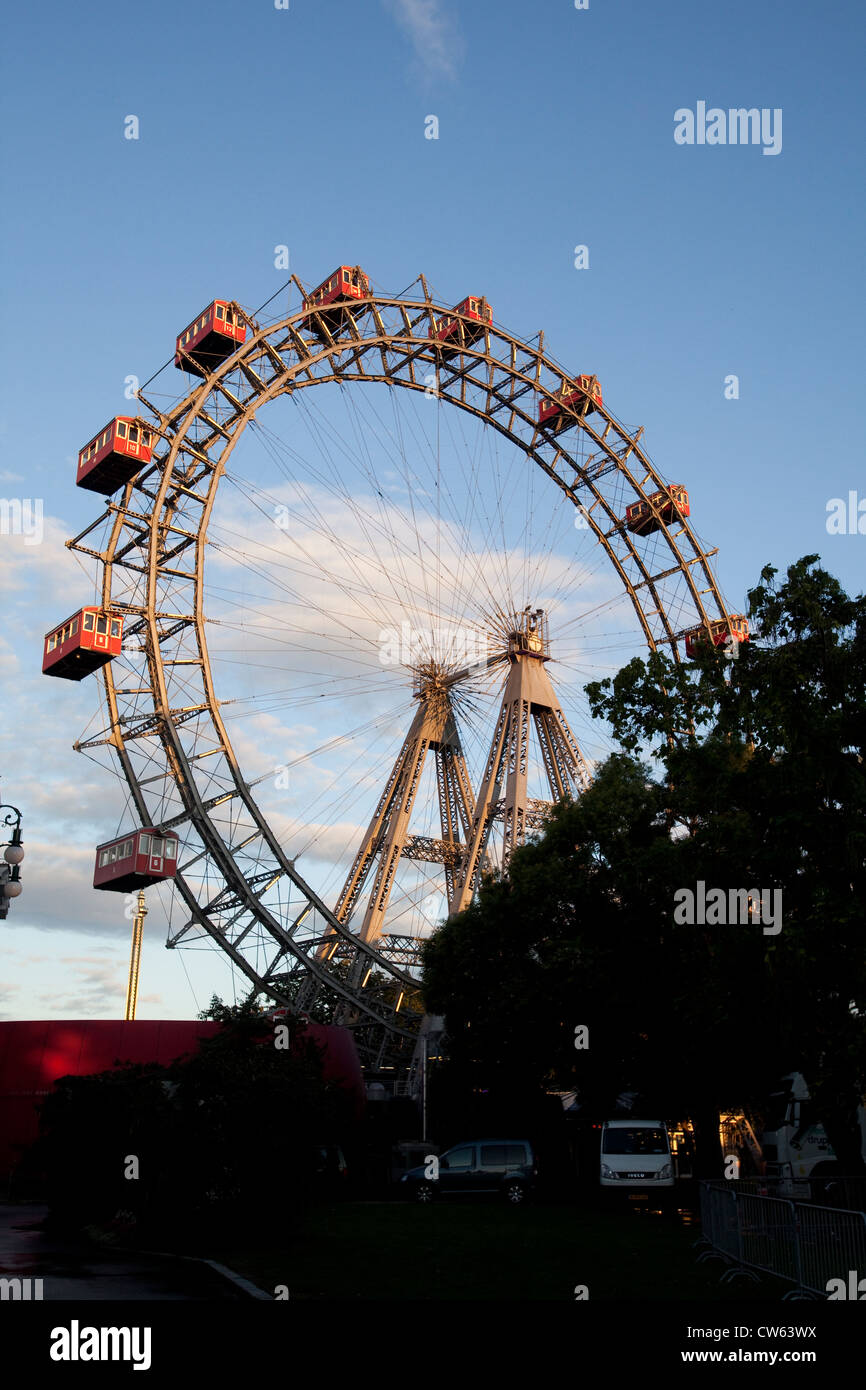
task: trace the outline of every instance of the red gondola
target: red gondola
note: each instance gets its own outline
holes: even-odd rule
[[[153,433],[142,421],[132,417],[114,417],[99,434],[79,452],[76,483],[78,487],[109,495],[133,479],[142,467],[152,461]]]
[[[246,340],[246,326],[234,304],[227,301],[214,300],[199,315],[177,338],[176,346],[175,367],[205,379]]]
[[[370,295],[369,279],[361,266],[339,266],[330,277],[304,298],[304,308],[310,312],[305,327],[321,336],[320,326],[323,322],[329,333],[344,321],[351,302],[367,299]]]
[[[564,412],[566,407],[570,407],[583,418],[602,406],[602,393],[597,376],[584,374],[567,383],[551,397],[543,397],[539,405],[538,420],[539,425],[552,425],[554,432],[558,433],[574,425],[575,421],[572,415]]]
[[[492,322],[492,310],[484,297],[469,296],[454,307],[453,313],[439,317],[428,329],[428,336],[436,342],[445,357],[450,356],[460,351],[461,347],[466,344],[473,344],[484,335],[485,326]]]
[[[659,491],[652,493],[647,500],[640,500],[627,507],[625,517],[627,529],[636,534],[645,535],[661,529],[663,523],[670,524],[681,518],[690,516],[689,494],[683,485],[672,484]]]
[[[745,643],[749,641],[749,624],[745,615],[731,614],[729,619],[718,619],[710,622],[709,627],[701,626],[691,630],[686,634],[685,641],[686,654],[689,659],[694,658],[697,648],[709,639],[716,648],[727,645],[730,635],[736,643]]]
[[[127,892],[146,887],[152,883],[174,878],[177,870],[178,837],[169,831],[164,833],[153,827],[146,827],[97,847],[93,887],[101,890]]]
[[[89,607],[80,610],[62,625],[47,634],[44,641],[43,674],[70,679],[78,681],[103,666],[122,651],[123,618],[98,607]]]

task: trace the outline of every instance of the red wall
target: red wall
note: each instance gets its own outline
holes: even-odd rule
[[[110,1069],[120,1062],[168,1064],[185,1054],[195,1052],[198,1038],[213,1036],[220,1024],[200,1021],[45,1020],[0,1022],[0,1176],[6,1177],[17,1163],[20,1152],[36,1138],[38,1131],[37,1104],[50,1092],[54,1081],[65,1075],[85,1075]],[[361,1069],[351,1031],[339,1027],[309,1024],[304,1035],[325,1048],[323,1067],[324,1079],[337,1081],[363,1105],[365,1092]]]

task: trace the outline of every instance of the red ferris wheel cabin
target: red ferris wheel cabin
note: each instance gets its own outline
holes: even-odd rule
[[[89,607],[81,609],[62,625],[48,633],[45,638],[42,670],[44,674],[78,681],[103,666],[122,651],[123,618],[98,607]]]
[[[82,488],[109,495],[132,480],[143,466],[152,462],[153,433],[141,420],[131,417],[114,417],[100,433],[79,452],[76,484]]]
[[[749,641],[749,624],[745,615],[731,614],[728,619],[718,619],[710,622],[709,627],[703,626],[693,629],[686,634],[685,641],[686,656],[690,659],[694,657],[698,648],[708,640],[716,647],[726,646],[731,635],[736,643],[745,643]]]
[[[329,330],[343,321],[351,301],[364,300],[370,296],[370,280],[360,266],[340,266],[330,277],[304,298],[304,308],[309,311],[317,311],[316,315],[310,315],[311,321],[305,326],[317,333],[316,317],[320,318]]]
[[[199,315],[177,338],[176,346],[175,367],[205,379],[245,341],[247,331],[236,306],[231,302],[214,300]]]
[[[583,418],[602,405],[602,393],[597,376],[584,374],[567,383],[550,397],[543,397],[539,405],[538,424],[551,426],[556,434],[572,426],[575,422],[573,416],[565,411],[568,406]]]
[[[663,523],[671,523],[690,514],[688,493],[684,486],[677,484],[672,484],[659,491],[652,493],[647,500],[640,500],[627,507],[625,516],[627,529],[635,534],[644,535],[661,529]]]
[[[459,352],[462,346],[474,343],[484,335],[485,326],[492,322],[492,310],[484,297],[469,296],[454,307],[453,314],[443,315],[432,324],[428,330],[428,336],[438,344],[444,356],[449,356]]]
[[[174,878],[176,874],[178,847],[178,837],[170,832],[163,833],[153,827],[146,827],[97,847],[93,886],[101,890],[127,892],[146,887],[152,883]]]

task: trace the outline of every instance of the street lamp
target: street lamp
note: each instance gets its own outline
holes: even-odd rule
[[[5,919],[8,913],[9,901],[19,896],[23,889],[20,879],[20,865],[24,857],[21,832],[21,822],[22,814],[19,809],[11,805],[0,804],[0,813],[7,812],[2,821],[2,826],[13,826],[11,839],[6,846],[3,858],[4,862],[0,867],[0,919]]]

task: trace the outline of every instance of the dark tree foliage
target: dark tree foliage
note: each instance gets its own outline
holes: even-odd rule
[[[97,1226],[116,1218],[120,1226],[144,1218],[164,1163],[164,1147],[174,1128],[169,1071],[155,1064],[127,1065],[100,1074],[60,1078],[41,1106],[40,1135],[29,1156],[31,1168],[45,1172],[51,1217],[59,1224],[71,1227]],[[129,1155],[136,1155],[145,1182],[124,1179]]]
[[[311,1042],[288,1051],[274,1047],[274,1025],[251,1003],[229,1008],[215,998],[203,1015],[223,1024],[217,1035],[200,1041],[196,1053],[170,1066],[127,1066],[95,1076],[62,1078],[44,1104],[41,1119],[40,1157],[49,1177],[52,1215],[65,1225],[134,1232],[136,1240],[160,1241],[166,1245],[216,1248],[227,1239],[255,1241],[291,1235],[298,1227],[309,1188],[314,1146],[332,1139],[347,1121],[344,1095],[332,1084],[323,1082],[319,1049]],[[137,1158],[138,1178],[125,1177],[130,1156]]]
[[[453,1063],[474,1080],[521,1086],[578,1086],[586,1103],[609,1107],[621,1089],[638,1090],[647,1105],[668,1115],[692,1115],[698,1129],[704,1172],[717,1168],[717,1112],[756,1102],[785,1071],[802,1070],[844,1169],[862,1172],[855,1108],[866,1087],[866,956],[863,929],[866,845],[866,600],[849,598],[811,555],[791,566],[782,584],[769,566],[748,598],[753,638],[731,657],[708,645],[695,662],[681,667],[660,653],[632,662],[613,679],[586,687],[594,713],[607,718],[623,751],[609,758],[582,799],[556,807],[541,838],[513,855],[508,881],[489,879],[468,911],[442,926],[425,949],[424,992],[430,1010],[446,1014]],[[723,926],[675,925],[674,893],[702,881],[709,887],[782,891],[782,928],[772,935],[757,923]],[[589,1049],[573,1046],[578,1024],[589,1027]]]

